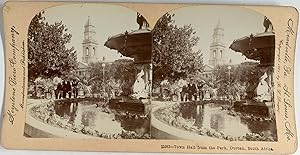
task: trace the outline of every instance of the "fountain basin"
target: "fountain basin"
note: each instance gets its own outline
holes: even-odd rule
[[[270,113],[267,105],[263,102],[256,102],[252,100],[246,100],[244,101],[238,101],[234,102],[233,109],[236,111],[245,113],[254,115],[260,117],[269,117],[269,113]]]
[[[150,113],[150,105],[146,103],[149,103],[148,99],[145,99],[144,103],[142,100],[138,99],[133,99],[129,97],[123,96],[122,97],[118,97],[114,99],[111,99],[108,104],[111,109],[115,109],[121,111],[126,111],[138,114],[145,115],[149,113]]]
[[[136,30],[131,32],[127,32],[110,37],[105,43],[104,46],[108,47],[108,48],[116,50],[122,54],[123,55],[129,57],[134,58],[135,63],[151,63],[152,40],[152,33],[150,30],[146,29],[139,29],[141,30]]]
[[[221,104],[216,104],[212,103],[200,105],[194,104],[184,103],[174,104],[154,109],[152,113],[152,125],[151,132],[153,137],[160,139],[183,139],[198,140],[207,138],[216,140],[243,141],[277,141],[276,125],[274,121],[269,120],[257,119],[256,117],[248,116],[244,116],[237,113],[233,111],[223,108]],[[176,130],[182,133],[178,134],[174,133]]]
[[[148,116],[143,116],[130,113],[120,112],[110,109],[103,103],[90,100],[85,100],[79,99],[78,103],[76,99],[63,99],[65,100],[48,101],[42,104],[41,103],[29,105],[28,111],[30,114],[25,126],[25,134],[31,137],[63,137],[86,138],[95,138],[118,139],[141,139],[150,138],[150,121]],[[56,131],[54,133],[50,130]]]
[[[237,52],[239,52],[246,56],[248,59],[260,61],[260,65],[267,66],[273,66],[274,64],[275,50],[275,34],[272,32],[263,32],[265,33],[260,33],[253,35],[252,33],[250,36],[246,36],[239,39],[233,41],[229,48]]]

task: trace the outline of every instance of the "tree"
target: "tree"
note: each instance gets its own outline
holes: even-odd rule
[[[69,48],[66,46],[71,40],[72,35],[67,33],[67,29],[65,25],[61,22],[56,22],[53,24],[49,24],[43,16],[44,12],[40,12],[33,18],[29,26],[28,37],[28,75],[29,81],[33,81],[39,77],[49,78],[60,75],[64,75],[68,73],[77,67],[76,54],[73,47]]]
[[[116,60],[112,65],[111,71],[109,71],[113,74],[112,76],[114,79],[120,83],[120,89],[122,90],[122,94],[123,96],[127,96],[133,93],[132,91],[132,87],[135,81],[137,75],[140,70],[137,69],[136,65],[133,60],[123,59],[119,59],[121,60]]]
[[[107,77],[106,78],[109,76],[105,76],[107,72],[106,68],[110,66],[108,66],[105,64],[107,66],[104,66],[105,68],[103,68],[102,64],[104,64],[100,62],[96,62],[94,63],[90,63],[88,67],[89,77],[87,80],[87,81],[86,85],[89,85],[93,86],[91,88],[93,93],[98,93],[102,91],[104,87],[104,81],[108,80],[103,78]],[[103,71],[104,69],[104,74],[103,75]]]
[[[111,89],[120,89],[127,95],[131,93],[130,90],[135,80],[135,78],[138,72],[133,60],[125,59],[121,59],[117,60],[112,63],[105,63],[104,67],[102,62],[98,62],[92,63],[89,65],[89,69],[90,77],[88,80],[88,85],[92,85],[92,90],[94,93],[98,93],[102,91],[103,87],[108,93]],[[103,72],[103,68],[104,70],[104,75]]]
[[[125,81],[134,80],[138,72],[133,60],[125,59],[121,59],[114,61],[111,68],[110,69],[110,73],[111,73],[113,78],[119,81],[121,81],[121,83],[124,83]]]
[[[203,54],[199,51],[194,51],[193,48],[199,42],[199,37],[195,36],[195,32],[191,25],[185,25],[182,27],[178,27],[175,23],[175,19],[171,19],[175,16],[167,13],[163,17],[159,19],[153,30],[153,46],[154,48],[152,57],[153,69],[153,83],[157,84],[166,79],[173,81],[177,80],[180,78],[185,78],[191,74],[197,74],[203,71]]]
[[[259,79],[262,75],[262,73],[259,69],[259,63],[255,62],[245,62],[236,66],[232,66],[229,73],[229,71],[228,66],[219,66],[214,72],[215,77],[215,81],[214,83],[215,85],[218,89],[218,95],[234,95],[237,93],[247,93],[248,98],[253,98],[250,96],[253,96],[254,90],[257,86]],[[230,80],[229,78],[230,75]]]

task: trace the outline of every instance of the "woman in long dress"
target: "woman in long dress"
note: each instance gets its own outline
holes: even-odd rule
[[[133,86],[133,94],[132,96],[138,99],[143,98],[147,98],[146,86],[146,82],[145,84],[143,77],[144,77],[144,72],[142,69],[137,75],[136,81],[135,82]]]
[[[256,89],[256,95],[255,100],[261,102],[265,101],[269,101],[271,100],[271,96],[270,87],[267,82],[268,78],[267,80],[268,76],[266,72],[265,72],[262,77],[261,77],[258,85]]]

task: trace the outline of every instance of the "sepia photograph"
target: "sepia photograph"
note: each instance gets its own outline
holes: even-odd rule
[[[181,8],[169,12],[159,19],[153,29],[153,49],[152,54],[153,80],[151,104],[153,108],[151,114],[151,136],[156,139],[172,139],[222,141],[265,141],[272,142],[278,140],[277,135],[276,119],[274,109],[274,84],[273,77],[274,71],[275,37],[274,28],[269,18],[260,13],[242,7],[222,6],[194,6]]]
[[[121,6],[106,4],[88,4],[81,3],[50,7],[35,15],[30,24],[28,31],[28,85],[26,117],[24,136],[31,138],[91,138],[114,139],[150,139],[150,98],[152,75],[151,56],[152,46],[152,37],[148,22],[140,13]]]
[[[295,64],[299,14],[296,8],[291,6],[213,4],[193,3],[159,3],[99,2],[50,2],[28,2],[10,1],[3,4],[3,34],[5,78],[2,122],[0,142],[4,149],[62,151],[122,152],[175,153],[182,153],[293,154],[297,149],[297,134],[295,100]]]

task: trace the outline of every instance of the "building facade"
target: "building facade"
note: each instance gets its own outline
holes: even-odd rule
[[[212,41],[210,47],[210,52],[209,65],[215,68],[216,66],[220,66],[225,65],[226,61],[225,60],[225,50],[224,33],[224,27],[223,29],[219,20],[215,28],[214,29],[212,37]]]
[[[207,81],[207,82],[212,80],[213,78],[213,72],[214,68],[212,66],[208,65],[204,65],[204,70],[200,75],[201,79],[205,80],[203,81]]]
[[[88,17],[88,19],[84,27],[84,39],[82,44],[83,48],[83,51],[82,62],[89,64],[89,63],[97,61],[96,59],[97,57],[97,52],[98,44],[95,38],[96,36],[95,26],[92,23],[90,17]]]
[[[213,82],[215,79],[213,71],[219,66],[227,65],[226,64],[226,60],[225,51],[226,51],[224,39],[224,28],[222,28],[221,23],[219,20],[216,26],[213,31],[212,40],[212,41],[210,45],[210,49],[209,60],[208,64],[205,64],[204,67],[204,73],[203,71],[200,75],[201,79],[202,79],[208,82]]]
[[[90,75],[88,71],[88,64],[82,62],[78,62],[78,69],[76,71],[77,76],[82,79],[88,79],[88,78]]]

